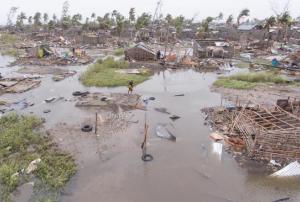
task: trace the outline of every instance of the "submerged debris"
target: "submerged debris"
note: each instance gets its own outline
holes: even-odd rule
[[[113,93],[108,94],[98,93],[92,93],[82,97],[78,97],[78,100],[76,104],[77,107],[101,107],[102,109],[106,108],[107,109],[116,109],[121,108],[124,110],[131,110],[136,109],[140,101],[140,96],[135,94],[131,94]]]
[[[182,117],[180,117],[176,115],[171,115],[173,116],[169,117],[172,121],[175,121],[181,118]]]
[[[170,112],[168,112],[166,108],[155,108],[154,107],[155,111],[166,114],[170,114]]]
[[[159,124],[156,128],[156,134],[158,137],[167,139],[172,141],[176,141],[176,137],[164,126],[161,124]]]
[[[27,91],[38,86],[41,82],[42,81],[30,78],[18,77],[16,78],[6,78],[0,79],[0,93],[22,93]]]

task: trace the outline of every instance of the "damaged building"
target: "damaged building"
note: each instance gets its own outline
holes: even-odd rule
[[[135,47],[125,50],[125,59],[128,60],[145,61],[154,61],[156,57],[156,55],[155,51],[151,49],[151,48],[147,46],[144,43],[140,42],[142,43],[138,43]]]
[[[194,45],[193,49],[194,57],[201,58],[232,58],[234,55],[234,46],[225,40],[221,39],[203,39],[201,40],[194,40]]]

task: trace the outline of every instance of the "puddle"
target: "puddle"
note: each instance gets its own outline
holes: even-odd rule
[[[204,125],[204,118],[200,110],[205,107],[212,107],[221,103],[221,95],[210,91],[209,87],[219,75],[215,73],[202,73],[191,70],[166,70],[156,74],[147,81],[135,87],[134,92],[146,96],[156,97],[154,101],[149,101],[146,119],[149,126],[149,134],[147,150],[155,159],[149,163],[144,163],[141,159],[142,152],[140,147],[143,140],[143,131],[145,116],[145,111],[132,111],[135,120],[139,120],[139,124],[133,124],[125,133],[117,134],[110,134],[114,147],[109,151],[99,154],[93,149],[97,143],[96,139],[91,135],[82,136],[77,142],[71,141],[67,144],[78,146],[78,152],[82,158],[79,163],[77,174],[72,178],[61,197],[61,201],[98,201],[113,202],[117,201],[128,202],[141,201],[145,202],[160,201],[170,201],[174,202],[191,201],[220,202],[227,201],[246,202],[271,201],[288,196],[295,200],[300,197],[298,191],[289,191],[272,186],[266,186],[260,183],[252,183],[257,176],[248,173],[246,169],[241,168],[234,159],[217,145],[213,146],[212,142],[209,137],[210,131],[208,127]],[[51,128],[58,123],[67,123],[80,125],[83,119],[94,117],[93,112],[79,109],[75,107],[75,102],[69,101],[60,101],[53,103],[44,103],[45,99],[53,97],[63,97],[71,100],[73,91],[109,92],[127,93],[127,87],[109,88],[87,88],[81,85],[78,80],[80,73],[85,70],[86,66],[79,67],[68,67],[69,70],[76,70],[77,74],[59,82],[53,82],[50,75],[43,78],[40,87],[21,94],[6,94],[1,97],[14,101],[24,99],[36,105],[26,108],[22,113],[33,113],[46,119],[46,128]],[[158,138],[155,132],[156,126],[162,123],[173,125],[172,131],[176,137],[176,143]],[[174,122],[169,119],[171,114],[182,117]],[[0,57],[0,66],[7,65],[7,59]],[[165,108],[170,114],[165,114],[157,111],[156,108]],[[14,71],[7,68],[0,68],[1,73],[9,73]],[[43,110],[51,110],[49,114],[44,114]],[[174,96],[179,94],[184,94],[184,96]],[[66,131],[73,135],[71,131]]]

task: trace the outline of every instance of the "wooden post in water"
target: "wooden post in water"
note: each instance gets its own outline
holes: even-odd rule
[[[97,134],[97,129],[98,115],[96,111],[95,118],[95,134]]]

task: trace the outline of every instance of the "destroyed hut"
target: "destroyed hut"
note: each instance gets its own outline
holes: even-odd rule
[[[156,54],[151,48],[147,46],[143,43],[140,43],[135,46],[135,47],[125,50],[125,59],[128,60],[145,61],[151,61],[155,60]]]
[[[276,105],[273,109],[268,109],[258,105],[255,107],[245,107],[239,111],[233,123],[232,128],[242,136],[246,144],[247,150],[250,157],[259,160],[275,160],[279,162],[283,162],[289,160],[300,160],[300,118],[284,110]]]
[[[232,58],[234,55],[234,46],[233,46],[228,42],[226,40],[218,39],[204,39],[202,40],[195,40],[194,43],[194,49],[193,54],[194,52],[194,57],[201,58]]]

